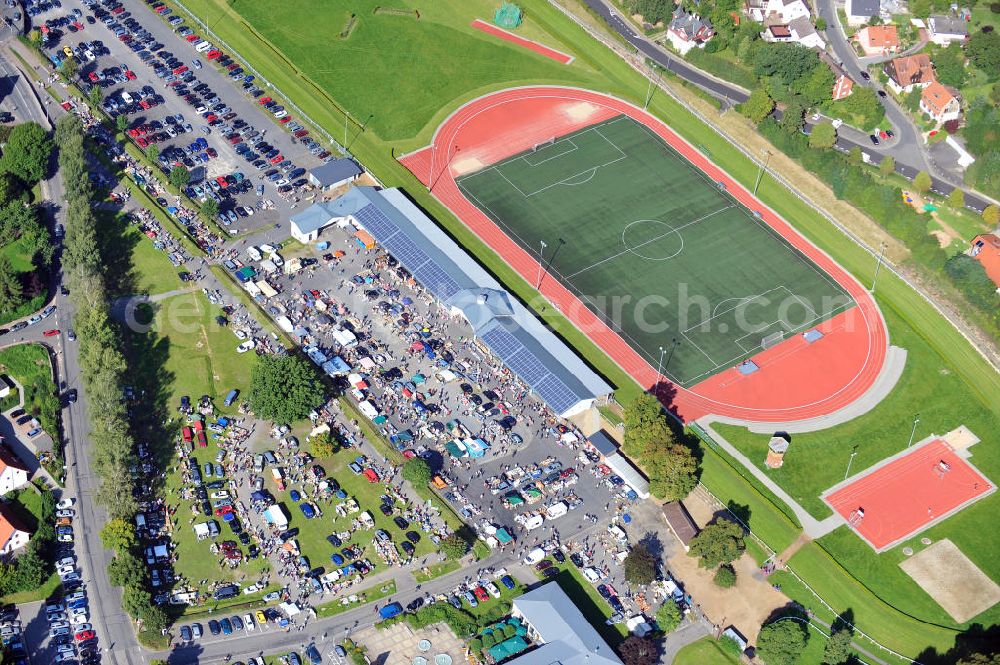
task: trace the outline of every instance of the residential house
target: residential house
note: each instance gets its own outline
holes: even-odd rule
[[[880,12],[880,4],[879,0],[846,0],[845,9],[848,25],[856,27],[867,24],[873,16],[877,16]]]
[[[28,543],[30,539],[30,533],[14,514],[6,504],[0,503],[0,555],[4,556],[8,556]]]
[[[832,100],[837,101],[848,97],[853,91],[854,81],[845,74],[841,73],[836,79],[832,92]]]
[[[936,81],[925,87],[922,93],[919,106],[920,110],[930,116],[939,124],[960,117],[961,113],[960,101],[954,93],[941,83]]]
[[[798,17],[810,17],[810,7],[802,0],[745,0],[743,10],[750,19],[760,23],[770,23],[787,24]]]
[[[888,77],[888,86],[898,94],[908,93],[915,89],[924,88],[936,80],[932,63],[928,55],[922,53],[905,57],[897,58],[886,62],[883,67],[883,71]]]
[[[936,44],[946,46],[953,42],[963,42],[968,39],[969,34],[967,21],[961,17],[951,16],[930,16],[927,22],[930,40]]]
[[[898,52],[900,44],[896,25],[881,25],[877,26],[867,26],[858,31],[853,38],[861,47],[866,56],[885,55]]]
[[[684,55],[694,47],[702,48],[714,35],[714,29],[709,19],[703,19],[696,14],[688,12],[682,7],[678,7],[673,14],[673,18],[668,28],[667,37],[673,47]]]
[[[821,49],[825,48],[825,43],[816,31],[808,17],[799,17],[786,24],[772,24],[767,26],[761,34],[762,39],[769,42],[795,42],[811,48]]]
[[[971,248],[969,253],[974,258],[982,265],[989,277],[1000,291],[1000,237],[992,233],[978,235],[973,239]]]
[[[0,438],[0,495],[6,494],[27,484],[31,475],[30,471],[26,467],[10,448],[3,444]]]

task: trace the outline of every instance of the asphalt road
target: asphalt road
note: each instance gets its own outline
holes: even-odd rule
[[[837,147],[846,152],[858,146],[875,165],[885,156],[891,156],[895,160],[897,173],[911,180],[921,169],[932,175],[932,191],[945,195],[959,185],[943,178],[930,168],[919,144],[920,139],[913,125],[891,98],[880,98],[885,106],[887,116],[893,124],[897,135],[895,139],[876,148],[863,132],[845,130],[838,135]],[[740,87],[713,77],[693,67],[680,58],[634,31],[633,27],[603,0],[584,0],[589,8],[599,15],[630,44],[642,54],[717,98],[727,107],[746,100],[749,94]],[[855,81],[863,82],[860,76],[861,69],[840,27],[826,31],[838,58],[842,60]],[[832,0],[819,0],[819,12],[830,25],[840,25]],[[991,202],[981,196],[966,190],[966,206],[979,213]],[[806,132],[812,129],[807,118]]]

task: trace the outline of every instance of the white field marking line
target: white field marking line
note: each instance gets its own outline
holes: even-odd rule
[[[720,365],[717,361],[710,356],[690,337],[686,333],[682,331],[681,334],[687,341],[690,344],[709,360],[709,362],[713,364],[713,368],[704,373],[707,374],[714,372]]]
[[[623,255],[631,253],[635,250],[662,239],[671,234],[678,233],[682,230],[688,227],[701,222],[707,219],[733,207],[732,205],[727,207],[717,210],[707,214],[700,218],[693,220],[641,243],[633,247],[626,246],[625,250],[608,256],[601,260],[574,273],[568,276],[571,278],[588,271],[598,266],[618,258]],[[652,221],[660,221],[658,220],[649,220]]]
[[[744,353],[751,353],[742,343],[742,341],[753,335],[760,335],[762,332],[773,329],[774,325],[777,323],[783,335],[785,334],[783,323],[779,318],[762,325],[758,330],[749,332],[733,341],[742,349]]]
[[[850,296],[845,289],[833,281],[810,260],[794,247],[789,240],[761,220],[752,215],[748,209],[726,190],[720,190],[715,182],[711,180],[705,172],[698,168],[647,126],[633,120],[633,124],[638,127],[665,149],[667,155],[709,184],[718,197],[734,204],[752,221],[780,244],[785,251],[790,253],[800,262],[812,269],[821,279],[825,281],[837,292]]]
[[[521,156],[519,159],[523,160],[530,168],[535,168],[547,162],[567,155],[580,149],[573,141],[571,137],[561,140],[557,138],[555,142],[543,147],[539,150]],[[537,162],[532,162],[527,158],[531,155],[536,155],[543,153],[556,146],[562,146],[568,144],[572,146],[570,150],[566,150]]]
[[[700,327],[704,326],[714,319],[733,311],[737,309],[744,304],[748,304],[765,296],[774,291],[785,288],[779,285],[760,293],[743,299],[733,307],[713,315],[690,327],[682,332],[686,333]]]
[[[595,126],[592,131],[596,133],[616,150],[620,155],[619,157],[610,161],[594,166],[590,167],[579,172],[566,177],[561,180],[543,187],[526,195],[526,198],[536,195],[554,187],[567,183],[582,175],[591,171],[596,171],[600,169],[628,159],[628,155],[616,144],[599,131],[599,128]]]

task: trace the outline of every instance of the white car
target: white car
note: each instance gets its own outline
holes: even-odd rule
[[[63,582],[78,581],[81,579],[78,573],[74,572],[70,572],[66,574],[60,574],[60,577]]]
[[[76,658],[75,654],[71,653],[60,653],[55,656],[55,662],[59,663],[62,662],[76,662]]]
[[[69,509],[74,505],[75,499],[71,498],[65,498],[61,500],[56,505],[57,509]]]
[[[75,631],[78,632],[90,631],[93,630],[93,626],[89,623],[81,623],[83,624],[78,624],[74,626]]]
[[[67,565],[61,565],[57,568],[57,572],[60,576],[65,575],[76,572],[75,566],[72,564]]]
[[[249,351],[255,348],[256,344],[254,340],[250,339],[241,343],[237,348],[237,353],[244,353]]]
[[[60,622],[64,622],[67,618],[66,612],[59,611],[57,612],[52,612],[47,615],[47,619],[52,626]]]
[[[61,620],[55,621],[50,621],[50,631],[53,631],[69,627],[69,622],[65,620],[66,616],[62,616]]]
[[[70,566],[75,566],[75,557],[69,556],[61,559],[56,562],[57,567]],[[67,600],[71,601],[73,600],[67,597]]]
[[[66,517],[69,518],[75,517],[75,511],[71,509],[61,509],[56,511],[56,516],[60,518]]]
[[[218,491],[210,493],[211,499],[225,499],[229,498],[229,493],[226,491]]]
[[[63,644],[57,646],[57,653],[75,653],[75,649],[73,645],[69,644]]]
[[[248,613],[243,616],[243,621],[245,628],[248,632],[254,631],[255,627],[255,622],[252,615]]]
[[[499,589],[494,583],[490,582],[483,586],[489,594],[495,598],[499,598],[501,594]]]
[[[76,628],[78,632],[80,632],[78,626],[89,622],[89,617],[85,614],[80,614],[72,617],[71,622]]]
[[[86,594],[82,591],[76,591],[66,596],[66,601],[71,603],[80,600],[86,600]]]
[[[61,534],[57,536],[58,542],[67,543],[73,543],[73,536],[69,534]]]

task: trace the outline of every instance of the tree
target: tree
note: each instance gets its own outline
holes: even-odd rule
[[[859,146],[853,146],[848,152],[848,161],[851,165],[858,166],[863,163],[863,152]]]
[[[698,463],[691,449],[681,443],[661,443],[655,445],[640,459],[650,480],[650,492],[660,498],[667,500],[682,500],[697,486]]]
[[[100,533],[100,537],[103,544],[107,549],[113,550],[117,553],[132,552],[138,543],[136,535],[136,531],[132,523],[123,519],[112,519],[106,522]]]
[[[624,665],[656,665],[659,660],[659,653],[657,645],[654,641],[637,635],[632,635],[619,645],[618,650],[618,654]]]
[[[948,198],[949,204],[956,209],[961,209],[965,207],[965,192],[960,187],[956,187],[949,193]]]
[[[432,471],[429,464],[423,459],[419,458],[414,458],[406,461],[403,466],[402,471],[403,478],[410,482],[413,486],[419,489],[427,486],[431,480],[432,475]]]
[[[682,619],[682,616],[676,603],[672,599],[667,598],[658,609],[654,617],[658,628],[664,633],[670,633],[678,627]]]
[[[700,565],[707,568],[713,568],[721,564],[730,563],[738,558],[745,549],[744,532],[741,526],[725,518],[720,518],[708,525],[696,536],[690,542],[689,555],[701,557]]]
[[[930,175],[926,171],[921,171],[916,174],[913,180],[914,189],[921,194],[925,194],[930,189],[932,182]]]
[[[33,122],[18,124],[13,128],[4,147],[3,155],[0,159],[0,170],[14,174],[26,183],[32,185],[42,180],[45,176],[53,147],[53,141],[41,126]]]
[[[961,44],[953,41],[947,48],[939,49],[933,57],[934,66],[936,77],[942,84],[958,88],[965,84],[967,77],[967,72],[964,52]]]
[[[318,458],[324,458],[332,456],[336,451],[338,447],[338,443],[336,437],[329,431],[323,433],[311,438],[309,442],[312,456]]]
[[[309,412],[321,406],[325,399],[325,391],[314,365],[299,355],[272,356],[266,355],[260,357],[251,374],[251,386],[249,394],[249,400],[251,407],[258,417],[268,420],[290,422],[302,419],[308,416]]]
[[[464,556],[469,551],[469,544],[460,536],[456,533],[453,533],[441,540],[439,548],[442,553],[449,559],[457,560]]]
[[[714,578],[714,583],[721,588],[730,588],[736,585],[737,578],[736,571],[730,564],[724,564],[717,569]]]
[[[623,412],[623,419],[625,427],[624,442],[624,449],[628,455],[640,457],[656,443],[672,440],[672,434],[669,427],[661,404],[657,398],[651,394],[645,393],[625,406]]]
[[[112,558],[107,566],[109,581],[115,586],[125,587],[130,586],[141,586],[145,581],[146,567],[143,561],[131,553],[122,553]]]
[[[217,216],[219,212],[219,204],[214,198],[208,198],[201,206],[201,212],[207,219],[214,220]]]
[[[891,156],[884,156],[879,164],[879,169],[880,173],[884,178],[889,176],[895,172],[895,159]]]
[[[157,144],[151,144],[147,146],[145,153],[147,159],[155,164],[160,154]]]
[[[747,101],[739,105],[738,110],[755,124],[759,123],[773,111],[775,105],[774,101],[763,88],[757,88],[751,94]]]
[[[809,137],[809,143],[812,148],[823,149],[828,149],[835,145],[837,137],[836,130],[830,122],[823,122],[813,126],[812,131]]]
[[[834,107],[839,107],[844,113],[857,119],[866,129],[875,127],[884,118],[884,109],[879,102],[876,92],[871,88],[855,86],[852,94],[845,98],[836,102]]]
[[[644,544],[640,543],[632,546],[623,563],[625,579],[636,585],[647,585],[656,579],[657,566],[658,562],[654,556]]]
[[[1000,653],[994,653],[992,656],[980,653],[974,653],[956,663],[956,665],[1000,665]]]
[[[812,105],[817,105],[832,98],[832,92],[835,81],[835,77],[829,67],[825,66],[817,66],[808,77],[804,77],[796,82],[795,86],[799,93]]]
[[[757,654],[769,665],[794,665],[805,648],[807,639],[806,626],[793,619],[785,619],[764,625],[761,629],[757,641]]]
[[[992,227],[1000,223],[1000,206],[994,204],[990,204],[982,211],[982,217],[983,221]]]
[[[9,258],[5,255],[0,255],[0,312],[10,313],[23,303],[23,295],[18,273],[15,269]]]
[[[853,654],[851,644],[853,635],[851,631],[847,629],[834,631],[825,644],[823,661],[824,665],[841,665],[848,662],[851,658]]]
[[[1000,32],[981,30],[971,36],[966,45],[965,52],[970,61],[979,69],[983,71],[992,81],[1000,77]]]
[[[89,103],[93,106],[96,107],[100,105],[102,101],[103,97],[103,92],[100,86],[95,85],[90,88],[87,95]]]
[[[184,166],[174,166],[170,172],[168,178],[170,184],[179,189],[187,185],[190,180],[190,173]]]
[[[127,129],[129,125],[129,121],[127,116],[123,114],[116,116],[115,123],[117,128],[119,132],[123,132]]]
[[[59,69],[60,76],[68,83],[71,83],[75,77],[79,69],[79,65],[75,58],[66,58]]]

